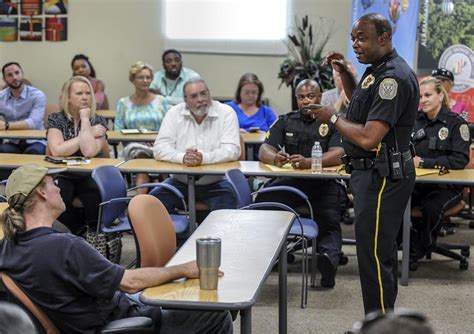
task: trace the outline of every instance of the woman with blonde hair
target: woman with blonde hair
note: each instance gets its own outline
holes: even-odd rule
[[[118,102],[116,117],[114,123],[114,131],[120,131],[126,129],[137,129],[158,132],[162,121],[168,108],[168,104],[166,100],[163,96],[153,94],[150,90],[150,85],[153,80],[154,74],[153,68],[149,65],[140,61],[132,65],[129,71],[129,80],[134,85],[135,91],[132,95],[121,98]],[[153,158],[152,148],[153,144],[151,143],[144,144],[140,143],[129,143],[125,148],[123,152],[123,158],[127,160],[139,158]],[[150,182],[149,176],[144,173],[138,173],[136,179],[137,186]],[[141,193],[146,193],[147,189],[144,188],[137,191]]]
[[[48,141],[47,150],[51,155],[63,157],[72,156],[82,156],[86,158],[90,158],[102,155],[102,149],[107,145],[106,136],[107,127],[105,119],[95,114],[96,106],[93,88],[86,77],[76,76],[68,80],[63,87],[61,98],[61,111],[50,115],[48,121],[47,139]],[[58,178],[58,185],[61,190],[61,194],[66,204],[66,210],[58,219],[75,233],[81,232],[84,227],[84,223],[76,213],[72,205],[73,199],[78,196],[84,206],[85,222],[88,226],[93,226],[97,223],[98,207],[100,196],[97,186],[89,174],[76,174],[66,173]]]

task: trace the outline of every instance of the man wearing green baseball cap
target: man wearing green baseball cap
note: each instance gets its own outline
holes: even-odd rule
[[[110,262],[86,242],[83,238],[67,233],[61,233],[52,228],[53,222],[66,209],[53,176],[63,170],[52,170],[34,165],[26,165],[16,169],[7,180],[6,191],[8,205],[1,217],[5,238],[0,243],[0,271],[5,271],[46,314],[61,332],[95,332],[111,321],[132,316],[145,316],[154,319],[155,327],[163,333],[208,332],[215,330],[220,333],[232,332],[232,322],[228,312],[204,312],[162,311],[156,307],[147,307],[125,293],[135,293],[145,288],[159,285],[182,277],[197,278],[199,273],[195,260],[180,265],[163,268],[148,267],[129,270]]]

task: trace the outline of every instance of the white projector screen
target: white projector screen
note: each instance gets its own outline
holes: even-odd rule
[[[164,24],[165,42],[167,48],[176,48],[182,51],[213,53],[262,54],[286,54],[286,48],[282,41],[286,36],[288,16],[288,9],[287,0],[165,0],[164,7]]]

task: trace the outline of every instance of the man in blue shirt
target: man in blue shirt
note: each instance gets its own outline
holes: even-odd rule
[[[0,130],[44,129],[44,116],[46,101],[44,93],[37,89],[31,86],[25,85],[23,78],[23,71],[20,65],[15,62],[9,62],[2,67],[3,80],[8,87],[0,91]],[[42,140],[11,140],[0,144],[0,153],[14,153],[41,154],[45,154],[46,141]]]
[[[172,49],[168,49],[162,54],[163,69],[155,73],[154,78],[150,86],[150,90],[157,94],[165,96],[170,106],[173,106],[184,101],[183,98],[183,86],[186,81],[192,78],[199,77],[198,73],[190,69],[183,67],[182,57],[179,51]]]

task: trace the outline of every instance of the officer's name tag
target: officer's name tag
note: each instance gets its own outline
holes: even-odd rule
[[[288,133],[287,131],[286,136],[289,137],[293,137],[293,133]]]

